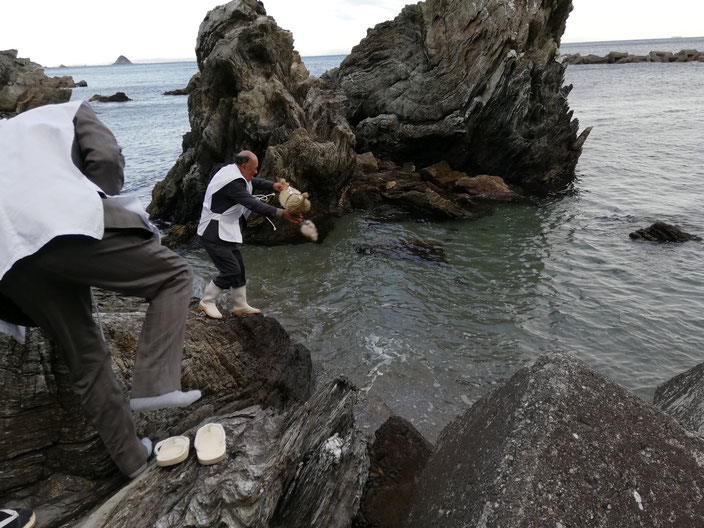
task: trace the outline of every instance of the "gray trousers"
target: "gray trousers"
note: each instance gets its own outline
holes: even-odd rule
[[[112,369],[110,353],[92,316],[90,286],[148,299],[150,304],[143,325],[137,348],[131,392],[132,397],[149,397],[180,389],[181,363],[187,307],[192,294],[192,270],[182,258],[156,242],[147,231],[131,229],[107,229],[102,240],[73,235],[57,237],[33,255],[17,262],[0,282],[0,291],[49,334],[63,349],[74,387],[92,423],[99,433],[112,458],[123,473],[131,474],[147,460],[145,449],[138,439],[131,410]]]

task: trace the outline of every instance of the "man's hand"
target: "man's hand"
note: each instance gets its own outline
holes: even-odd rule
[[[300,223],[303,219],[301,214],[292,214],[287,210],[284,209],[282,215],[283,218],[290,222],[295,223]]]
[[[273,187],[274,191],[279,192],[289,187],[289,186],[288,182],[277,182],[273,184]]]

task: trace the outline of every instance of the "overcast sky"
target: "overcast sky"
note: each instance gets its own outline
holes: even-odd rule
[[[1,8],[0,49],[18,49],[20,55],[46,66],[96,64],[110,64],[121,54],[132,60],[174,59],[195,58],[194,48],[199,25],[208,11],[223,2],[208,0],[187,0],[183,2],[168,0],[123,0],[118,2],[99,0],[72,0],[61,2],[54,0],[4,0]],[[574,42],[704,36],[704,0],[573,0],[574,9],[569,18],[563,42]],[[266,10],[282,28],[292,31],[296,48],[303,56],[337,54],[345,54],[365,36],[367,28],[395,17],[407,2],[403,0],[264,0]]]

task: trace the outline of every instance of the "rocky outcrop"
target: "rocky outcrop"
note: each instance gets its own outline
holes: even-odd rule
[[[272,18],[267,16],[262,4],[254,0],[237,0],[211,10],[200,27],[196,51],[200,78],[188,101],[191,130],[184,138],[182,155],[163,181],[155,186],[148,210],[153,218],[180,224],[195,223],[199,217],[202,201],[208,181],[221,166],[232,161],[235,154],[244,149],[252,150],[260,159],[259,176],[273,180],[284,178],[299,190],[309,192],[313,208],[307,217],[315,220],[336,207],[339,193],[355,167],[354,136],[344,117],[344,96],[330,89],[323,81],[309,75],[293,45],[292,33],[279,28]],[[284,223],[274,232],[265,221],[252,220],[245,235],[245,241],[281,241],[300,236],[295,225]]]
[[[0,118],[9,118],[22,112],[45,104],[65,102],[69,101],[72,93],[69,87],[73,86],[73,79],[69,76],[51,78],[46,76],[42,67],[26,58],[18,58],[16,50],[0,51]]]
[[[460,0],[429,0],[404,7],[398,18],[374,27],[338,68],[325,73],[323,78],[340,88],[348,98],[347,118],[355,129],[358,152],[371,151],[377,156],[397,161],[412,161],[421,168],[445,160],[452,167],[472,175],[489,174],[534,192],[554,190],[570,182],[588,130],[577,136],[578,122],[573,119],[567,101],[571,86],[563,86],[566,65],[557,60],[557,51],[572,4],[570,0],[552,0],[542,3],[519,1],[464,2]]]
[[[182,492],[192,498],[207,500],[212,509],[207,515],[220,516],[218,500],[203,483],[206,473],[230,480],[249,473],[248,483],[259,483],[269,491],[261,497],[257,485],[242,494],[250,493],[242,514],[273,518],[273,510],[298,496],[292,492],[295,483],[314,472],[313,460],[318,457],[316,471],[337,470],[356,463],[354,471],[345,474],[350,480],[335,484],[330,477],[323,482],[331,487],[327,493],[348,493],[350,498],[360,496],[366,469],[364,442],[349,428],[354,391],[343,379],[326,388],[306,407],[300,407],[311,395],[313,381],[310,354],[303,346],[291,342],[286,332],[275,320],[265,317],[230,317],[218,323],[201,317],[194,308],[188,314],[182,381],[184,388],[201,388],[204,398],[186,409],[154,411],[138,415],[138,432],[155,440],[176,434],[190,433],[203,421],[221,420],[229,432],[228,462],[208,472],[196,462],[194,454],[180,469],[168,471],[154,466],[128,489],[132,501],[141,503],[140,517],[158,518],[169,513],[156,507],[157,489],[173,494],[174,482],[191,481]],[[86,421],[70,385],[69,376],[59,350],[37,330],[30,330],[24,347],[0,333],[0,419],[0,503],[27,503],[35,509],[43,528],[60,526],[82,517],[124,485],[95,431]],[[114,297],[102,302],[102,322],[118,380],[128,388],[136,343],[143,317],[144,304],[115,302]],[[326,459],[326,440],[337,435],[334,443],[343,461]],[[178,513],[198,516],[194,502],[185,501]],[[231,526],[231,510],[221,513],[227,526]],[[162,506],[168,510],[175,502],[162,496]],[[145,491],[137,502],[135,487]],[[114,512],[117,498],[112,498],[109,509]],[[184,526],[176,520],[162,526]],[[106,521],[101,526],[127,526]],[[292,408],[307,418],[299,421]],[[115,517],[134,514],[124,510]],[[260,497],[260,508],[251,506]],[[225,466],[235,473],[224,473]]]
[[[605,528],[678,526],[693,528],[700,525],[703,513],[701,494],[704,484],[704,440],[686,431],[670,417],[593,371],[580,361],[563,354],[542,355],[533,365],[519,371],[503,386],[478,401],[473,407],[443,430],[415,492],[409,516],[403,526],[407,528],[439,526],[443,528],[517,526],[529,528],[598,526]]]
[[[692,240],[701,240],[700,237],[682,231],[679,227],[665,223],[661,221],[657,221],[647,228],[640,229],[629,234],[630,239],[662,242],[684,242]]]
[[[672,62],[704,62],[704,53],[697,50],[682,50],[676,53],[659,51],[652,51],[647,55],[635,55],[623,52],[612,51],[605,56],[601,56],[590,54],[583,56],[579,53],[575,54],[566,54],[562,56],[562,60],[571,65],[594,64],[621,64],[645,62],[671,63]]]
[[[662,384],[656,389],[653,401],[654,405],[666,412],[678,421],[683,427],[704,437],[704,362]]]
[[[127,96],[124,92],[117,92],[110,96],[105,96],[97,94],[93,95],[89,100],[91,102],[99,102],[103,103],[114,102],[125,102],[133,100]]]
[[[418,170],[412,162],[400,166],[388,160],[377,160],[371,151],[357,156],[357,169],[348,186],[344,190],[341,203],[353,209],[368,209],[383,204],[390,204],[408,210],[412,215],[433,218],[468,218],[476,215],[479,209],[478,202],[495,202],[518,201],[523,197],[513,190],[498,176],[481,175],[469,177],[467,173],[453,170],[445,161]]]
[[[200,77],[200,73],[195,73],[191,78],[185,88],[176,89],[174,90],[167,91],[162,95],[187,95],[194,91],[197,86],[198,81]]]
[[[129,59],[122,55],[120,55],[113,64],[114,65],[128,65],[133,63],[129,60]]]

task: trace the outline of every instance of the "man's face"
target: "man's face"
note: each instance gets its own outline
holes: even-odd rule
[[[239,167],[241,173],[247,181],[251,181],[253,177],[257,174],[258,170],[258,159],[255,157],[251,157],[248,161],[241,165]]]

